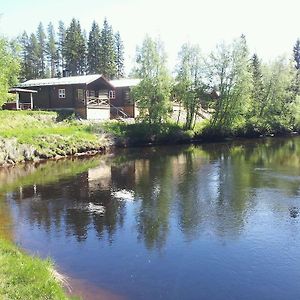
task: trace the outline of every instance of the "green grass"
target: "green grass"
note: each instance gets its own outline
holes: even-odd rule
[[[24,160],[31,160],[35,158],[50,158],[58,156],[63,156],[95,150],[102,150],[108,145],[108,141],[104,135],[98,135],[91,131],[90,126],[75,120],[69,119],[58,121],[60,117],[57,113],[53,112],[35,111],[0,111],[0,164],[6,161],[11,161],[16,162]]]
[[[38,300],[55,299],[59,300],[70,299],[66,296],[62,287],[54,275],[52,263],[48,260],[43,261],[38,258],[28,256],[10,243],[0,239],[0,299],[6,300],[25,300]]]
[[[91,141],[95,141],[97,138],[94,134],[90,132],[88,125],[67,121],[57,122],[58,116],[55,112],[48,112],[32,111],[28,112],[24,111],[0,111],[0,136],[7,138],[17,138],[19,143],[35,145],[39,145],[38,137],[45,136],[54,135],[67,136],[65,137],[74,136]]]

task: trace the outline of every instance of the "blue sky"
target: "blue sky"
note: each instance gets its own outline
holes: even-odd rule
[[[187,0],[183,1],[171,0],[153,0],[149,1],[143,0],[80,0],[54,0],[50,1],[26,0],[0,0],[0,33],[9,37],[15,37],[25,29],[28,33],[35,31],[40,20],[45,25],[52,21],[56,27],[60,19],[68,25],[73,16],[79,19],[83,28],[88,32],[94,19],[101,25],[106,16],[115,31],[119,30],[125,45],[127,65],[131,65],[135,52],[136,46],[141,43],[145,35],[149,34],[154,37],[159,36],[165,44],[166,52],[168,53],[170,66],[175,64],[177,53],[182,43],[188,41],[199,44],[204,53],[208,52],[213,49],[216,43],[223,41],[229,41],[245,33],[251,52],[255,51],[266,61],[283,54],[290,54],[295,41],[300,35],[300,0],[294,0],[212,0],[206,1],[198,0]]]

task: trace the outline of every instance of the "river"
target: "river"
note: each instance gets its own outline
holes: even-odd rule
[[[51,257],[60,272],[67,275],[73,288],[73,293],[81,295],[86,299],[244,299],[300,299],[300,137],[288,138],[276,138],[185,146],[134,148],[119,151],[114,155],[53,161],[37,164],[28,164],[17,167],[0,170],[0,236],[13,241],[31,254],[37,254],[43,258]]]

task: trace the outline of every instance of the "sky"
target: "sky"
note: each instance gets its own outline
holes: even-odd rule
[[[12,38],[17,36],[25,30],[29,33],[35,32],[40,20],[46,26],[50,21],[57,27],[59,19],[68,25],[73,17],[79,19],[83,29],[89,32],[93,20],[96,20],[101,26],[106,16],[114,31],[119,31],[125,46],[125,58],[128,71],[134,60],[136,47],[141,44],[146,34],[155,38],[159,37],[164,43],[169,59],[169,67],[174,67],[179,49],[183,43],[190,42],[199,45],[203,53],[207,53],[214,49],[216,44],[223,41],[229,42],[243,34],[245,35],[251,52],[256,52],[263,60],[267,62],[281,55],[291,55],[293,46],[300,35],[300,0],[191,0],[98,0],[53,0],[49,1],[43,0],[0,0],[0,34]]]

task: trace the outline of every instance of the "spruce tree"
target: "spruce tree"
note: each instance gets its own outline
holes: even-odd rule
[[[48,32],[47,49],[47,53],[48,61],[50,68],[50,77],[56,77],[58,72],[58,52],[55,38],[55,34],[53,24],[50,22],[48,26]]]
[[[38,46],[38,69],[39,69],[38,73],[38,77],[41,78],[45,78],[46,76],[46,33],[45,35],[43,24],[40,22],[38,26],[37,33],[36,38],[37,36]]]
[[[264,100],[264,88],[263,77],[261,68],[261,64],[257,54],[252,55],[251,63],[252,83],[253,81],[252,90],[252,114],[257,116],[261,116],[263,110]]]
[[[58,42],[57,46],[58,56],[58,76],[60,76],[65,67],[65,58],[63,54],[63,49],[65,41],[66,30],[63,21],[59,21],[58,34]]]
[[[99,73],[101,72],[100,65],[101,48],[100,45],[100,30],[98,24],[94,21],[92,25],[92,28],[89,34],[88,45],[87,59],[88,71],[89,74],[94,74]]]
[[[117,71],[116,60],[115,41],[113,32],[112,27],[108,24],[107,19],[105,19],[103,25],[103,27],[101,31],[100,40],[100,69],[102,74],[109,79],[112,79],[116,77]]]
[[[115,36],[116,57],[116,66],[117,70],[116,74],[116,78],[122,78],[125,76],[124,65],[124,46],[119,32],[117,32]]]
[[[293,49],[294,56],[295,66],[296,70],[299,71],[300,71],[300,39],[297,39],[297,40]]]
[[[293,89],[295,93],[295,95],[300,95],[300,39],[297,39],[297,40],[293,49],[293,53],[296,72],[296,73],[293,85]]]
[[[65,62],[66,68],[72,76],[77,75],[84,74],[85,69],[86,51],[85,39],[81,29],[80,22],[73,18],[69,27],[66,31],[65,41],[63,47],[63,55],[65,58]]]

